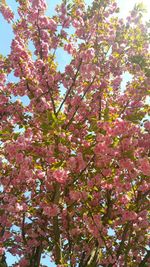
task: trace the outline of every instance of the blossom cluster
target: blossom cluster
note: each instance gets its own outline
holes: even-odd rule
[[[91,7],[87,8],[83,0],[67,3],[63,1],[56,9],[56,14],[52,17],[46,15],[47,4],[45,0],[18,0],[18,20],[14,20],[14,15],[7,5],[1,5],[0,10],[6,20],[12,23],[14,37],[12,41],[10,54],[6,57],[0,56],[0,135],[1,139],[0,148],[0,179],[1,183],[0,192],[0,260],[5,257],[6,251],[18,257],[18,262],[13,266],[24,267],[40,266],[41,258],[45,252],[50,252],[51,258],[58,266],[104,266],[114,267],[135,266],[142,266],[149,263],[147,247],[148,243],[148,210],[150,185],[148,181],[150,174],[150,123],[147,117],[149,110],[146,101],[149,91],[150,76],[148,70],[148,32],[138,12],[138,8],[134,9],[129,17],[125,21],[116,16],[117,8],[116,0],[94,1]],[[122,87],[123,76],[128,73],[132,78],[123,89]],[[59,68],[58,55],[66,57],[63,68]],[[29,103],[25,105],[21,97],[26,97]],[[66,61],[69,55],[70,62]]]

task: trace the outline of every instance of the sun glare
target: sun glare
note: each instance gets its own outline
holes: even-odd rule
[[[148,0],[143,0],[143,2],[146,6],[149,11],[150,9],[150,1]]]

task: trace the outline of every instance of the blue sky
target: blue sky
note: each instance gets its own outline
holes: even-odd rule
[[[9,54],[11,41],[13,38],[13,34],[11,29],[11,25],[9,25],[2,17],[0,13],[0,35],[1,39],[0,46],[0,53],[4,55],[5,55]],[[127,16],[129,10],[133,9],[134,4],[138,2],[137,0],[128,0],[130,1],[122,0],[117,0],[118,4],[120,8],[120,17],[124,17]],[[51,0],[47,1],[48,5],[48,9],[47,14],[51,16],[52,14],[53,16],[54,12],[55,6],[61,2],[61,0]],[[61,71],[66,62],[66,60],[70,60],[69,56],[66,57],[63,53],[59,54],[58,52],[57,57],[58,61]],[[6,0],[7,4],[11,7],[14,12],[17,8],[17,4],[15,0]],[[54,264],[50,262],[50,257],[46,257],[46,258],[42,260],[42,263],[46,265],[48,267],[52,267],[56,266]],[[127,82],[127,81],[131,80],[131,76],[127,73],[126,73],[123,80],[122,84],[122,88],[124,88]],[[14,263],[16,259],[15,259],[9,254],[7,254],[7,262],[11,267],[13,263]],[[145,6],[146,4],[148,8],[149,2],[150,0],[144,0]],[[24,104],[28,104],[28,100],[29,99],[25,98],[23,100]],[[91,4],[92,0],[86,0],[86,4]],[[145,14],[145,20],[150,14],[150,9],[146,16]],[[11,80],[14,76],[10,76],[9,79]]]

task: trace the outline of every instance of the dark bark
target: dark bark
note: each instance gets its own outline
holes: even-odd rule
[[[0,267],[8,267],[6,260],[5,254],[3,254],[0,258]]]

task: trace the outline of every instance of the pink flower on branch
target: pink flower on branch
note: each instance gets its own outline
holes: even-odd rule
[[[68,178],[68,172],[65,170],[61,168],[53,172],[53,176],[56,181],[61,184],[65,184]]]

